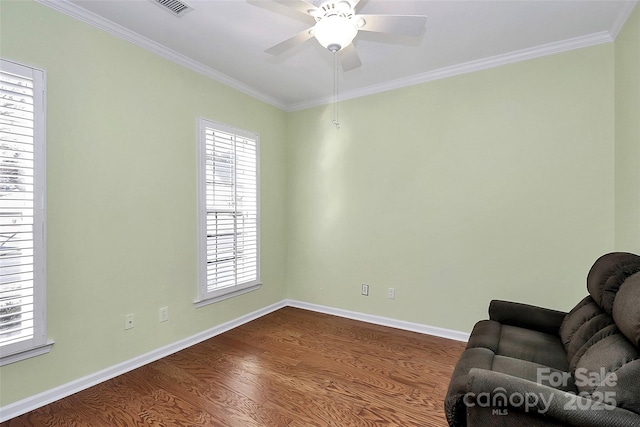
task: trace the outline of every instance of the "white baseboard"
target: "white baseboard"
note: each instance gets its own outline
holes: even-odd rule
[[[0,422],[3,422],[93,386],[167,356],[201,342],[277,310],[286,306],[286,301],[281,301],[204,331],[134,358],[46,391],[2,407],[0,407]]]
[[[470,334],[421,324],[414,323],[373,315],[340,309],[294,300],[286,299],[189,337],[126,361],[73,381],[2,407],[0,407],[0,422],[3,422],[83,390],[189,347],[284,307],[289,306],[357,320],[369,323],[462,341],[468,341]]]
[[[411,331],[423,334],[441,337],[464,342],[468,342],[470,334],[463,332],[416,323],[409,322],[385,317],[363,313],[314,304],[293,300],[285,300],[285,305],[351,319],[384,326]]]

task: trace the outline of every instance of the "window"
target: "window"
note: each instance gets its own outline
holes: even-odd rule
[[[0,60],[0,352],[2,365],[29,357],[48,352],[52,343],[46,343],[45,287],[46,283],[45,256],[45,145],[44,72],[6,60]]]
[[[205,303],[214,302],[256,289],[260,286],[259,179],[259,136],[254,134],[202,119],[199,125],[199,298],[195,303]]]

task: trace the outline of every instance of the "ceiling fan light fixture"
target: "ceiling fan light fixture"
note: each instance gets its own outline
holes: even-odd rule
[[[325,17],[318,21],[314,27],[314,36],[322,46],[332,51],[336,52],[348,46],[353,40],[357,34],[358,29],[351,19],[338,15],[331,15]]]

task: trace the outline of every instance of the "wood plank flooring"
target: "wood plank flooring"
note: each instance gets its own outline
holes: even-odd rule
[[[464,343],[370,324],[295,308],[287,307],[172,355],[4,423],[0,426],[75,426],[107,427],[124,426],[200,426],[244,427],[257,426],[280,427],[335,426],[339,427],[394,426],[447,427],[443,411],[443,400],[453,368],[464,348]]]

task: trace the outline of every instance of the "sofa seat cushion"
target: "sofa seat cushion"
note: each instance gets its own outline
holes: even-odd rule
[[[485,348],[490,350],[496,355],[527,361],[565,372],[569,372],[569,365],[564,347],[558,336],[515,326],[507,325],[491,320],[482,320],[475,325],[466,348]]]
[[[464,396],[468,391],[469,384],[472,379],[469,372],[475,368],[493,371],[552,387],[574,393],[578,393],[569,372],[560,370],[541,364],[532,362],[525,359],[520,359],[497,354],[490,349],[480,346],[468,348],[463,352],[455,367],[445,399],[445,413],[450,426],[464,425],[469,408],[465,404]],[[550,384],[549,379],[554,378],[566,378],[564,384]]]
[[[567,371],[561,371],[538,363],[534,363],[526,360],[503,356],[494,355],[491,371],[503,373],[508,375],[569,392],[577,392],[571,374]]]

